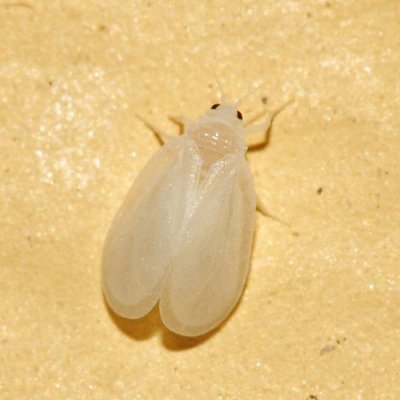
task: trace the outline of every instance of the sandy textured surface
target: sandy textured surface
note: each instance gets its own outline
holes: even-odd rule
[[[400,2],[395,0],[335,1],[69,1],[2,1],[0,5],[0,347],[0,399],[11,399],[215,399],[352,400],[400,398],[400,108]],[[243,95],[253,84],[259,88],[240,108],[246,119],[263,109],[262,98],[267,97],[271,110],[293,96],[296,102],[276,119],[268,148],[248,155],[258,193],[273,214],[290,223],[297,237],[286,226],[258,214],[251,272],[242,301],[222,328],[203,338],[187,339],[173,335],[163,328],[156,311],[136,322],[120,319],[106,308],[100,289],[100,267],[102,246],[107,229],[131,183],[159,146],[150,132],[134,115],[139,113],[164,130],[177,132],[167,116],[183,114],[195,118],[218,99],[212,67],[216,70],[227,93],[232,97]]]

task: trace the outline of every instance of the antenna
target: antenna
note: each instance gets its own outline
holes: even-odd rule
[[[211,67],[213,71],[216,82],[220,93],[220,98],[221,102],[227,102],[227,98],[221,84],[219,80],[215,69],[214,66],[211,65]]]
[[[259,86],[253,84],[242,97],[235,101],[234,104],[237,107],[247,98],[252,95],[258,90],[259,90]]]

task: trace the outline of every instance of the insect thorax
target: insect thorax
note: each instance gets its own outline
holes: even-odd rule
[[[203,172],[205,172],[217,161],[228,154],[233,154],[235,153],[244,154],[247,148],[246,144],[243,137],[243,133],[236,129],[222,122],[216,121],[212,121],[205,123],[196,123],[189,127],[186,134],[197,143],[203,163]]]

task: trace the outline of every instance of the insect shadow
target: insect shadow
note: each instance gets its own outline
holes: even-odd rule
[[[174,351],[183,351],[197,346],[208,340],[213,336],[225,325],[226,321],[225,321],[213,330],[201,336],[191,337],[182,336],[174,333],[168,330],[161,321],[158,304],[152,309],[152,311],[141,318],[137,319],[130,319],[124,318],[115,313],[108,305],[106,300],[103,295],[103,301],[110,317],[119,330],[123,332],[127,336],[136,341],[144,341],[154,336],[159,333],[161,333],[161,341],[163,346],[169,350]],[[230,319],[231,314],[227,319]],[[233,313],[236,308],[231,313]]]

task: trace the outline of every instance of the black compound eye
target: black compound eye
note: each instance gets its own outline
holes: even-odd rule
[[[218,103],[213,105],[212,105],[211,109],[216,109],[221,105]]]
[[[243,120],[243,117],[241,112],[239,111],[237,111],[237,118],[241,120]]]

